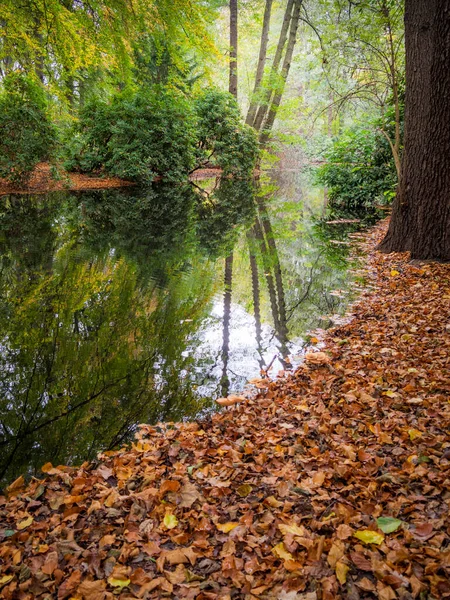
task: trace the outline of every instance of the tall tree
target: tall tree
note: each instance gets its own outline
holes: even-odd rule
[[[253,125],[258,106],[257,99],[257,95],[260,89],[263,78],[265,65],[267,56],[267,48],[269,37],[269,35],[271,12],[273,0],[266,0],[261,37],[259,54],[254,86],[254,87],[246,119],[246,123],[251,126]]]
[[[261,98],[257,112],[252,126],[258,131],[260,130],[268,110],[273,89],[277,79],[279,66],[281,62],[287,39],[292,16],[292,9],[294,0],[288,0],[279,37],[277,46],[270,71],[269,79],[265,88],[264,93]]]
[[[394,204],[389,230],[379,249],[385,252],[410,251],[412,259],[425,259],[450,260],[450,39],[450,0],[406,0],[405,9],[406,83],[405,112],[405,139],[401,185]]]

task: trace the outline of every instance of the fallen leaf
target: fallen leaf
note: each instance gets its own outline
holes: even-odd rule
[[[235,528],[239,526],[239,522],[227,522],[227,523],[220,524],[222,523],[217,523],[216,526],[218,530],[224,533],[228,533],[234,529]]]
[[[342,585],[346,583],[347,578],[347,574],[349,570],[349,566],[346,564],[340,561],[338,561],[335,566],[335,568],[336,576],[338,580]]]
[[[375,544],[380,545],[384,540],[384,535],[374,531],[370,530],[361,530],[354,533],[354,536],[362,541],[367,544]]]
[[[273,547],[272,549],[272,553],[277,557],[284,560],[293,560],[293,557],[291,553],[287,551],[285,547],[283,542],[282,542]]]
[[[403,522],[398,519],[390,517],[378,517],[376,521],[378,528],[385,533],[390,533],[394,532],[402,526]]]
[[[171,513],[166,513],[163,522],[165,527],[170,530],[171,529],[175,528],[178,524],[178,520],[176,516]]]

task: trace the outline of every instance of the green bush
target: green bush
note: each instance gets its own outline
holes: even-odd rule
[[[3,81],[3,89],[0,95],[0,176],[14,183],[24,183],[39,162],[50,158],[56,145],[56,130],[48,116],[48,109],[44,91],[40,85],[29,77],[17,73],[7,76]]]
[[[336,139],[331,147],[325,154],[326,163],[318,169],[317,176],[318,182],[328,187],[330,206],[331,210],[340,214],[359,215],[375,210],[376,204],[385,204],[392,198],[397,182],[396,170],[391,151],[387,141],[380,131],[375,128],[355,128],[347,131]]]
[[[97,100],[91,102],[82,109],[70,151],[70,157],[66,164],[66,168],[85,172],[102,171],[122,178],[144,182],[151,182],[157,175],[168,181],[180,181],[193,168],[196,142],[193,113],[187,101],[180,95],[162,88],[142,89],[138,93],[126,92],[117,95],[109,102]]]
[[[243,123],[237,103],[233,96],[227,92],[223,92],[213,89],[209,89],[196,99],[195,107],[198,123],[197,127],[198,143],[197,159],[200,166],[211,161],[223,169],[224,176],[231,174],[245,177],[253,172],[258,154],[258,142],[254,130]]]

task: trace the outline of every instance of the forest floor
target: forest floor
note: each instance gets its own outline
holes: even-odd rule
[[[0,179],[0,195],[15,194],[28,194],[45,193],[55,191],[79,191],[97,189],[108,189],[138,185],[136,183],[115,177],[95,176],[80,173],[70,172],[63,172],[58,179],[54,179],[52,175],[52,170],[49,163],[39,163],[36,167],[27,183],[21,186],[16,184],[12,184],[1,178]],[[190,180],[199,180],[217,176],[218,169],[208,168],[210,169],[199,169],[189,176]]]
[[[358,240],[368,289],[352,308],[353,320],[326,333],[325,347],[307,354],[305,362],[292,376],[275,381],[257,380],[255,396],[203,421],[141,426],[133,446],[99,455],[97,462],[76,467],[44,465],[42,478],[26,484],[20,477],[0,500],[0,594],[5,600],[63,598],[94,600],[142,598],[317,600],[378,598],[382,600],[450,598],[450,264],[408,264],[406,254],[381,255],[373,250],[387,228],[384,221]]]

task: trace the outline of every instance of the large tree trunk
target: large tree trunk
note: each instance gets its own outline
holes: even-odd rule
[[[260,143],[264,146],[267,142],[275,120],[281,102],[290,68],[291,63],[296,42],[302,0],[294,0],[294,7],[290,26],[289,35],[286,51],[281,71],[281,80],[272,100],[268,114],[260,135]]]
[[[273,89],[275,85],[278,75],[278,71],[281,61],[286,43],[290,24],[292,16],[292,8],[295,0],[288,0],[276,51],[271,68],[268,84],[262,99],[261,100],[253,125],[256,131],[259,131],[265,118],[269,107]]]
[[[411,259],[450,260],[450,34],[450,0],[406,0],[405,11],[406,81],[405,116],[405,139],[401,182],[399,192],[394,203],[390,226],[387,235],[379,247],[382,252],[411,251]]]
[[[230,58],[229,89],[230,93],[234,95],[237,99],[238,82],[237,67],[238,28],[238,13],[237,0],[230,0]]]
[[[263,24],[258,62],[253,93],[245,122],[252,127],[253,125],[258,106],[257,99],[257,95],[260,89],[263,77],[267,54],[267,48],[269,36],[271,11],[273,0],[266,0]]]

